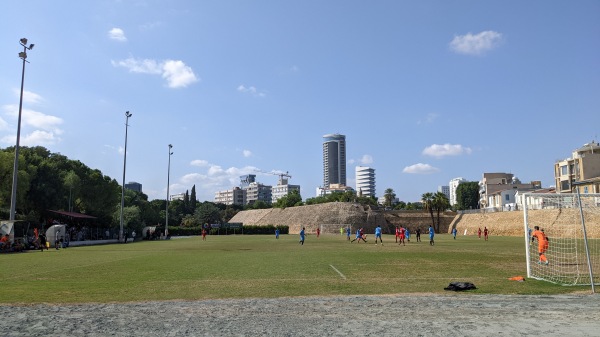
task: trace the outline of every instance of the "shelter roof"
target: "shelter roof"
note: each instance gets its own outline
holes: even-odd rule
[[[52,210],[48,210],[51,212],[68,217],[80,219],[95,219],[97,218],[89,215],[74,212],[58,211]]]

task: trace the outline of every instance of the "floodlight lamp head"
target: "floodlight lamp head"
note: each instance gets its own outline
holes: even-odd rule
[[[132,115],[133,114],[128,111],[125,112],[126,117],[131,117]]]
[[[29,45],[31,46],[28,47],[29,50],[33,49],[34,45],[33,43]]]
[[[27,53],[25,52],[19,52],[19,58],[23,59],[24,61],[27,57]]]
[[[169,144],[168,147],[171,148],[174,146],[171,144]]]
[[[28,38],[21,38],[20,41],[21,44],[25,46],[26,45],[27,45],[28,40],[26,39]]]

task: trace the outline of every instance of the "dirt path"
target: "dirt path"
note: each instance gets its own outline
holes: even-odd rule
[[[448,295],[412,295],[317,297],[188,301],[66,305],[38,305],[26,306],[0,305],[0,336],[251,336],[485,336],[495,335],[514,336],[600,336],[600,297],[596,295],[525,296],[511,295],[476,295],[453,293]]]

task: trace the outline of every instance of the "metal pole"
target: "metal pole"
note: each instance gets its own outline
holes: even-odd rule
[[[525,245],[526,267],[527,273],[527,277],[530,278],[531,276],[530,252],[530,248],[531,238],[529,237],[528,214],[528,200],[529,196],[526,192],[523,196],[522,204],[524,217],[524,227]]]
[[[27,55],[27,50],[33,48],[33,43],[27,48],[27,39],[24,38],[20,40],[21,44],[24,48],[23,52],[18,54],[22,59],[22,75],[20,93],[20,97],[18,117],[17,134],[16,139],[15,154],[13,172],[12,190],[11,197],[11,205],[9,217],[9,220],[15,220],[16,206],[16,199],[18,176],[18,164],[19,154],[20,138],[21,128],[22,110],[23,98],[24,84],[25,66]]]
[[[133,115],[128,111],[125,112],[126,118],[126,127],[125,140],[124,157],[123,172],[122,187],[121,204],[120,221],[120,225],[119,242],[125,241],[124,240],[123,236],[124,216],[124,193],[125,187],[126,165],[127,146],[128,124],[128,119]]]
[[[166,210],[166,214],[165,231],[164,236],[165,234],[165,240],[168,235],[168,227],[169,209],[168,211],[169,203],[169,195],[170,175],[170,159],[172,154],[171,150],[173,146],[170,143],[168,146],[168,170],[167,189]]]
[[[577,198],[578,200],[581,219],[582,228],[583,232],[583,236],[585,247],[589,273],[592,293],[595,293],[595,289],[594,278],[591,260],[588,241],[587,238],[587,234],[585,224],[585,220],[583,212],[579,187],[575,187],[577,194]]]

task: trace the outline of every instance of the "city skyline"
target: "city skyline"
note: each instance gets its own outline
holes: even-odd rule
[[[303,199],[313,197],[315,189],[323,184],[322,136],[330,133],[346,135],[346,186],[355,187],[355,166],[370,166],[377,171],[377,197],[391,187],[401,201],[413,202],[456,177],[478,182],[485,172],[510,172],[523,181],[541,180],[544,188],[554,185],[553,165],[584,144],[599,139],[600,113],[600,45],[594,42],[600,34],[600,2],[587,0],[570,3],[556,1],[450,2],[429,0],[416,2],[308,1],[293,3],[274,1],[114,1],[94,0],[78,2],[33,0],[22,3],[7,3],[0,14],[4,27],[0,35],[0,148],[15,146],[22,60],[18,58],[21,37],[36,45],[28,54],[25,74],[21,146],[41,146],[98,170],[122,184],[125,125],[125,112],[129,110],[126,181],[139,182],[150,199],[166,199],[168,161],[170,157],[169,194],[181,194],[195,185],[199,201],[213,201],[215,192],[239,186],[240,175],[256,174],[256,181],[274,186],[278,176],[261,172],[289,172],[289,184],[300,185]],[[171,143],[173,155],[166,156]]]

